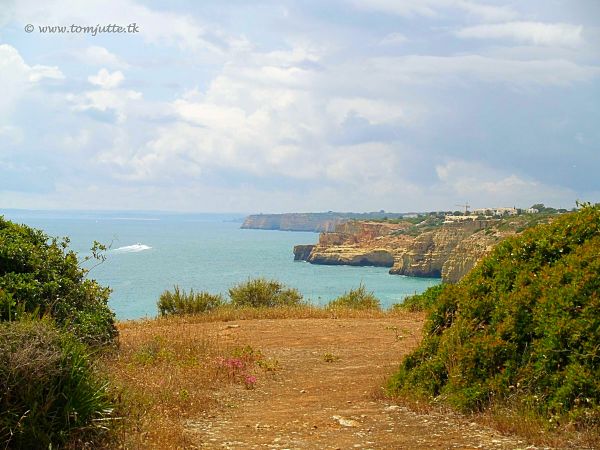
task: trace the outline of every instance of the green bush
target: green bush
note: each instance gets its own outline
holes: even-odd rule
[[[40,314],[50,314],[59,326],[67,328],[83,341],[93,344],[100,344],[110,342],[116,337],[117,333],[114,323],[114,315],[107,305],[110,290],[99,285],[96,281],[86,279],[87,271],[79,267],[79,262],[76,254],[68,249],[68,239],[60,240],[47,236],[43,231],[34,229],[24,225],[17,225],[0,217],[0,321],[17,320],[19,311]]]
[[[35,320],[24,319],[20,321],[0,323],[0,440],[4,448],[31,449],[36,448],[54,448],[69,442],[70,444],[98,439],[98,435],[105,431],[108,419],[112,411],[112,406],[106,391],[106,384],[97,377],[90,365],[87,347],[68,333],[57,329],[49,319]]]
[[[184,290],[180,290],[179,286],[174,286],[173,292],[166,290],[160,295],[157,306],[161,315],[186,314],[196,314],[208,312],[218,307],[223,305],[223,299],[221,295],[216,295],[205,292],[194,292],[192,288],[188,293]]]
[[[458,284],[444,287],[431,310],[424,330],[425,337],[420,347],[403,361],[401,368],[391,381],[390,387],[395,392],[414,393],[446,401],[462,410],[479,410],[494,404],[510,403],[517,410],[527,410],[553,422],[598,426],[600,420],[600,207],[587,205],[577,212],[560,216],[549,225],[541,225],[502,242],[469,274]]]
[[[403,308],[413,312],[429,310],[431,308],[436,304],[439,296],[445,288],[446,284],[438,284],[430,287],[422,293],[406,297],[402,303],[394,305],[394,308]]]
[[[262,278],[256,278],[240,283],[229,289],[229,294],[232,306],[237,307],[269,307],[298,306],[302,304],[302,296],[296,289],[287,287],[281,283],[275,280],[269,280]]]
[[[362,283],[358,288],[350,290],[339,297],[331,301],[327,304],[327,308],[332,309],[341,308],[367,310],[365,309],[380,309],[380,302],[372,292],[368,292]]]

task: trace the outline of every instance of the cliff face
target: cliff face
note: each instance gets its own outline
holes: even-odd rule
[[[339,225],[349,221],[359,220],[364,221],[379,219],[386,217],[390,219],[397,219],[402,217],[403,213],[391,213],[383,211],[362,213],[334,212],[306,213],[268,214],[249,215],[244,221],[241,228],[291,231],[300,231],[333,232]]]
[[[314,214],[300,214],[294,213],[292,214],[271,214],[249,215],[244,221],[241,228],[248,229],[283,230],[284,231],[307,231],[326,232],[333,231],[337,225],[343,223],[345,219],[326,215]]]
[[[406,245],[407,237],[396,233],[407,228],[407,224],[394,224],[371,222],[352,221],[338,225],[334,232],[322,233],[319,239],[319,243],[313,247],[308,255],[305,246],[295,246],[294,251],[295,259],[308,261],[315,264],[338,265],[373,266],[393,267],[397,250],[402,248]]]
[[[368,265],[390,267],[391,274],[425,277],[441,277],[446,282],[456,282],[463,276],[502,238],[511,232],[500,233],[492,228],[495,223],[488,221],[478,221],[448,224],[412,236],[402,233],[411,226],[406,223],[393,224],[355,221],[338,225],[333,232],[321,234],[318,244],[313,246],[298,246],[294,248],[295,259],[317,264]]]
[[[426,232],[416,236],[406,249],[399,257],[390,271],[393,274],[424,277],[444,277],[443,269],[449,258],[453,257],[461,243],[476,232],[486,227],[488,223],[484,221],[474,221],[462,223],[446,224],[433,231]],[[474,246],[470,255],[476,262],[481,256],[478,247]],[[458,263],[454,272],[459,278],[467,272],[461,272]]]

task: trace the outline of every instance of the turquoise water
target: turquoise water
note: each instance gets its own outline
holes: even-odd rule
[[[53,236],[68,236],[71,240],[71,248],[83,256],[88,255],[93,240],[112,244],[106,261],[91,270],[88,276],[113,289],[110,304],[119,319],[133,319],[157,315],[156,302],[161,292],[174,286],[224,293],[234,284],[258,276],[277,279],[297,289],[314,304],[323,304],[362,283],[379,298],[384,306],[400,302],[407,296],[440,282],[440,280],[389,275],[387,268],[313,265],[303,262],[294,262],[292,250],[294,245],[315,243],[319,238],[316,233],[240,229],[240,222],[232,222],[236,217],[228,215],[178,215],[143,213],[126,215],[115,213],[45,213],[0,211],[6,218],[41,229]]]

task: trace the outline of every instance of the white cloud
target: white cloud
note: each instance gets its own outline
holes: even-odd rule
[[[95,90],[89,91],[79,94],[71,94],[67,95],[66,100],[70,102],[74,111],[79,112],[93,110],[103,112],[114,112],[118,124],[123,124],[131,112],[139,114],[135,107],[136,103],[140,103],[143,97],[141,92],[130,90],[115,89],[109,90],[104,89],[102,90]]]
[[[25,62],[17,50],[17,49],[7,44],[0,44],[0,73],[7,77],[11,76],[11,72],[21,78],[24,78],[28,81],[35,84],[45,78],[54,79],[64,79],[64,76],[57,66],[38,65],[28,66]]]
[[[520,22],[509,22],[497,24],[486,24],[463,28],[455,34],[462,38],[485,39],[509,39],[517,42],[536,45],[547,46],[555,46],[576,47],[584,43],[582,33],[583,27],[570,24],[562,23]]]
[[[415,16],[435,17],[440,15],[444,10],[460,10],[486,21],[493,21],[510,20],[516,18],[516,12],[511,8],[507,6],[499,6],[466,0],[351,0],[354,5],[360,9],[371,10],[408,17]]]
[[[4,113],[8,112],[23,94],[29,89],[39,84],[46,79],[55,80],[61,80],[65,77],[58,67],[41,65],[28,65],[23,59],[17,49],[7,44],[0,44],[0,86],[2,90],[2,94],[0,97],[0,120]]]
[[[123,61],[116,55],[105,48],[100,46],[90,46],[77,52],[78,59],[88,65],[124,68],[128,67],[129,65]]]
[[[510,20],[517,17],[517,13],[509,6],[500,6],[480,3],[472,1],[462,0],[457,0],[453,2],[457,8],[464,11],[468,14],[475,16],[485,21],[495,22],[496,21]]]
[[[406,35],[403,34],[398,32],[394,32],[387,35],[380,41],[380,45],[398,45],[406,43],[409,40]]]
[[[106,69],[102,67],[96,75],[92,75],[88,77],[88,81],[92,84],[100,87],[104,89],[112,89],[118,87],[122,82],[125,78],[121,71],[116,71],[111,73]]]
[[[361,97],[347,98],[335,98],[328,102],[327,111],[335,118],[336,122],[341,123],[351,114],[357,114],[366,119],[373,124],[396,123],[401,122],[406,123],[409,119],[405,110],[401,105],[396,102],[389,102],[368,98]]]
[[[404,57],[386,57],[374,58],[367,63],[367,69],[373,78],[379,78],[379,83],[395,84],[410,83],[430,83],[442,80],[455,83],[462,83],[468,80],[476,80],[497,83],[505,83],[518,86],[527,85],[567,85],[572,83],[589,81],[600,76],[600,66],[580,65],[567,60],[515,60],[486,57],[477,55],[443,56],[431,56],[411,55]]]
[[[8,144],[18,145],[22,143],[24,139],[24,135],[23,130],[17,127],[10,125],[0,126],[0,140]]]
[[[447,198],[454,195],[457,200],[466,200],[474,207],[491,207],[510,206],[525,207],[549,198],[555,204],[568,205],[574,201],[576,195],[571,189],[550,186],[535,180],[523,177],[513,173],[508,173],[490,167],[481,162],[459,160],[455,160],[446,163],[437,165],[435,169],[440,183],[432,190],[445,193]]]

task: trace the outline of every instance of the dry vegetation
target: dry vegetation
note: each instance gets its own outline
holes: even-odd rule
[[[185,420],[197,418],[216,407],[212,392],[230,383],[246,384],[246,375],[260,378],[277,369],[277,362],[263,357],[259,349],[254,349],[251,342],[232,342],[224,337],[233,325],[226,323],[235,320],[268,319],[304,319],[371,318],[398,317],[407,314],[401,311],[389,312],[377,310],[338,309],[333,311],[311,306],[271,308],[236,308],[222,307],[208,313],[196,315],[160,317],[156,319],[124,322],[119,324],[120,344],[118,349],[104,357],[101,365],[112,383],[122,406],[120,411],[121,423],[117,426],[113,442],[109,444],[110,448],[144,449],[151,448],[189,448],[191,441],[184,428]],[[231,367],[238,359],[243,363],[243,368]],[[252,382],[244,386],[252,389]],[[416,320],[422,316],[415,315]]]

